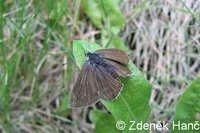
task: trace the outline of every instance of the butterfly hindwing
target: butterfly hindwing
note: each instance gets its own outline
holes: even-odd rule
[[[132,73],[127,67],[123,66],[123,65],[111,60],[105,59],[104,60],[107,64],[112,65],[112,66],[115,70],[119,77],[123,77],[130,76]]]
[[[118,81],[118,80],[114,78],[103,69],[105,68],[100,67],[96,67],[95,69],[96,75],[97,73],[96,79],[98,82],[97,81],[97,85],[99,88],[99,97],[105,100],[110,101],[116,99],[122,89],[123,85],[123,84]]]

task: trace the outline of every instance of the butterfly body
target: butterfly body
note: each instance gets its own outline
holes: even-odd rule
[[[103,60],[98,54],[94,53],[92,53],[88,52],[87,54],[86,52],[86,56],[91,63],[99,64],[103,62]]]
[[[119,77],[124,77],[129,76],[131,75],[131,71],[123,65],[129,63],[129,59],[128,56],[122,51],[114,48],[112,49],[106,49],[98,50],[93,53],[88,52],[85,55],[87,58],[86,62],[83,65],[76,82],[72,91],[71,98],[71,107],[74,108],[86,107],[98,101],[100,98],[109,101],[116,99],[123,87],[123,84],[116,78]]]
[[[117,78],[118,76],[117,72],[116,71],[113,66],[107,63],[106,62],[104,59],[97,54],[95,53],[86,53],[86,57],[87,57],[90,64],[91,65],[94,67],[100,68],[102,69],[111,75],[112,77]]]

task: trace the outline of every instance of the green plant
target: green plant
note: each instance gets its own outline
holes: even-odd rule
[[[173,121],[171,125],[171,133],[182,133],[184,130],[191,133],[195,133],[199,132],[200,128],[200,122],[199,124],[200,117],[199,119],[200,107],[200,77],[199,77],[191,83],[192,84],[188,87],[179,100],[176,106],[176,109]],[[189,125],[190,123],[190,127]],[[195,124],[195,128],[194,126]]]
[[[101,101],[111,113],[111,115],[105,114],[107,115],[104,115],[98,111],[92,111],[90,115],[91,115],[90,119],[97,125],[96,132],[102,132],[105,128],[105,132],[110,126],[110,130],[114,130],[115,126],[114,124],[114,127],[109,124],[111,123],[109,122],[114,123],[118,121],[123,121],[125,122],[127,126],[124,130],[124,132],[128,132],[131,125],[130,121],[141,122],[147,122],[148,117],[150,112],[149,99],[150,99],[151,91],[152,86],[151,85],[143,76],[141,72],[137,69],[133,63],[132,63],[128,66],[131,71],[132,71],[133,75],[129,77],[124,78],[120,78],[120,79],[124,85],[123,89],[120,95],[116,100],[109,102],[102,100]],[[80,41],[76,41],[76,39],[73,43],[73,52],[76,59],[76,62],[80,68],[86,59],[85,56],[84,52],[93,52],[98,49],[102,48],[98,45],[92,42],[82,40]],[[100,119],[98,119],[99,115],[104,118],[108,117],[109,115],[110,121],[105,122]],[[98,126],[101,125],[105,125],[100,127],[98,127]]]

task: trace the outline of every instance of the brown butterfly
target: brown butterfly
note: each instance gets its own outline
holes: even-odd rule
[[[93,53],[86,53],[87,60],[83,65],[81,69],[76,82],[73,88],[71,95],[71,107],[74,108],[86,107],[98,101],[99,101],[100,98],[109,101],[116,99],[123,87],[123,84],[116,78],[120,77],[124,77],[129,76],[132,74],[130,70],[127,67],[123,66],[129,64],[130,60],[126,53],[118,49],[114,48],[108,48],[110,49],[105,49],[97,50]]]

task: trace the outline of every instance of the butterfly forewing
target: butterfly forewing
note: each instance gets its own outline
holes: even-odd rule
[[[76,82],[72,91],[71,98],[71,107],[74,108],[78,108],[88,106],[98,101],[99,100],[98,91],[98,90],[94,81],[93,80],[89,80],[95,77],[95,71],[93,67],[89,64],[89,61],[86,61],[83,66],[79,74]]]
[[[124,64],[128,64],[130,61],[130,60],[126,53],[121,50],[114,48],[110,48],[108,49],[104,49],[96,50],[95,53],[99,54],[101,57],[111,60]]]

